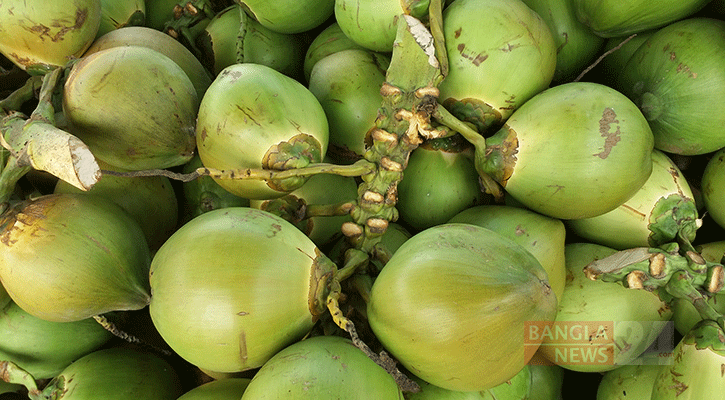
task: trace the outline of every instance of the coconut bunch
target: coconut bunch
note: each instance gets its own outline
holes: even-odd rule
[[[702,0],[669,2],[568,0],[221,0],[79,0],[49,5],[15,1],[0,4],[0,52],[3,56],[0,137],[0,391],[36,400],[97,398],[200,399],[342,398],[419,399],[559,399],[568,397],[567,380],[587,382],[592,399],[613,399],[623,393],[645,399],[718,399],[725,332],[722,304],[725,216],[722,212],[725,166],[722,112],[725,42],[722,2]]]

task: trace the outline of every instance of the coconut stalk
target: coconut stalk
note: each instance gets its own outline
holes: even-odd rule
[[[179,40],[183,44],[199,58],[203,53],[196,45],[196,37],[201,34],[216,14],[209,0],[195,0],[177,4],[173,9],[174,19],[165,23],[163,31],[175,39]]]
[[[371,136],[372,144],[363,155],[366,161],[374,163],[378,167],[373,173],[361,176],[363,181],[358,188],[359,197],[351,212],[353,221],[343,224],[342,231],[354,247],[347,252],[345,266],[333,277],[332,288],[327,300],[328,307],[335,323],[350,334],[354,344],[363,350],[368,356],[394,376],[404,391],[416,392],[420,390],[419,386],[401,373],[387,353],[375,354],[359,339],[353,322],[343,315],[339,307],[339,282],[350,276],[378,253],[378,246],[390,222],[398,220],[397,201],[397,185],[401,180],[410,155],[424,140],[445,136],[447,131],[435,130],[431,124],[431,118],[437,107],[438,91],[437,86],[443,79],[447,64],[442,64],[436,56],[446,51],[442,45],[441,8],[441,1],[432,1],[430,8],[431,32],[417,18],[407,15],[400,19],[390,66],[380,92],[383,99]]]
[[[709,261],[693,250],[680,250],[678,243],[670,243],[657,248],[640,247],[621,251],[591,263],[584,268],[584,273],[592,280],[600,279],[604,281],[619,283],[628,288],[658,291],[660,298],[669,303],[676,299],[683,299],[693,304],[703,320],[713,320],[724,330],[725,322],[721,313],[714,309],[707,299],[723,290],[725,283],[725,269],[721,263]]]

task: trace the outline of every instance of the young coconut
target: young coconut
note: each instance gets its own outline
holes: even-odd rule
[[[725,332],[720,324],[712,320],[703,320],[696,325],[676,346],[673,353],[672,363],[663,367],[655,379],[651,396],[651,400],[698,400],[702,399],[715,400],[725,400],[725,391],[721,390],[725,382],[725,378],[722,371],[725,364]]]
[[[391,375],[369,358],[348,339],[337,336],[315,336],[290,345],[276,354],[255,374],[242,396],[242,400],[270,400],[283,398],[306,399],[314,400],[323,398],[338,399],[357,398],[363,391],[366,398],[385,400],[399,400],[404,399],[401,390]]]
[[[115,29],[96,39],[84,54],[86,56],[108,48],[123,46],[137,46],[146,47],[159,52],[169,57],[182,68],[196,89],[197,99],[200,101],[204,93],[212,81],[212,77],[199,60],[180,42],[169,35],[158,30],[142,26],[128,26],[121,29]],[[155,0],[154,4],[159,3]]]
[[[549,283],[557,298],[561,299],[564,290],[566,274],[565,259],[565,251],[566,231],[564,223],[560,220],[544,216],[524,208],[501,205],[480,205],[463,210],[450,219],[448,223],[468,223],[492,230],[514,241],[535,256],[547,273]]]
[[[392,52],[397,31],[399,18],[403,14],[419,18],[426,16],[430,2],[426,0],[408,0],[404,1],[396,0],[334,0],[334,7],[335,20],[344,34],[355,43],[369,50],[387,53]]]
[[[328,284],[336,267],[303,232],[282,218],[265,211],[244,207],[230,207],[207,212],[190,221],[176,231],[156,253],[151,264],[150,279],[152,294],[149,310],[154,325],[169,346],[180,356],[199,368],[215,372],[238,372],[260,367],[278,351],[302,338],[326,309],[326,295],[330,290]]]
[[[456,214],[468,208],[482,204],[489,200],[481,189],[478,180],[478,175],[475,169],[471,145],[459,136],[449,138],[435,139],[424,142],[411,153],[402,179],[398,185],[398,200],[396,207],[399,212],[401,222],[418,231],[446,222]]]
[[[83,356],[97,350],[111,339],[112,335],[92,318],[71,322],[51,322],[33,316],[24,311],[16,303],[10,303],[0,313],[0,335],[3,339],[0,345],[0,361],[11,361],[29,373],[36,379],[51,379],[60,373],[73,362]]]
[[[710,160],[708,161],[701,178],[701,190],[703,202],[706,210],[714,222],[720,227],[725,228],[725,148],[716,152]]]
[[[295,35],[282,33],[271,30],[249,16],[239,4],[227,7],[216,14],[196,37],[195,43],[201,54],[199,58],[215,76],[225,68],[231,65],[242,62],[266,65],[288,76],[295,78],[301,77],[302,73],[301,65],[304,57],[305,48],[300,37]]]
[[[576,18],[576,12],[572,1],[548,0],[523,0],[523,2],[538,14],[544,20],[551,30],[557,49],[557,56],[555,72],[553,78],[553,82],[562,83],[573,79],[595,58],[605,40],[598,36]]]
[[[311,70],[308,87],[318,100],[323,108],[327,117],[330,129],[329,147],[328,154],[337,162],[349,164],[363,158],[369,141],[369,133],[375,126],[374,122],[381,104],[380,88],[385,80],[385,74],[391,59],[386,55],[366,50],[350,49],[337,52],[319,60]]]
[[[483,391],[465,392],[455,391],[441,388],[417,378],[415,380],[419,385],[421,389],[418,393],[411,393],[407,395],[406,400],[527,400],[531,399],[530,394],[533,389],[533,385],[531,369],[531,365],[526,365],[522,370],[509,380],[497,386]]]
[[[529,366],[532,382],[528,400],[562,400],[562,393],[565,370],[561,367],[544,360],[541,362],[532,362],[542,356],[535,354],[528,366]]]
[[[221,170],[234,170],[251,168],[275,170],[284,170],[305,167],[313,163],[320,163],[326,154],[329,135],[327,118],[319,102],[309,90],[297,81],[267,66],[257,64],[246,63],[231,65],[220,72],[210,86],[201,102],[196,125],[196,138],[199,155],[205,167]],[[280,180],[222,179],[215,177],[215,182],[237,196],[250,199],[270,199],[280,197],[300,187],[306,181],[307,177],[292,177]]]
[[[250,378],[219,378],[196,387],[190,390],[176,400],[239,400],[251,380]]]
[[[515,199],[532,210],[554,218],[573,219],[593,217],[615,209],[634,195],[650,176],[652,169],[653,136],[647,121],[635,104],[622,94],[604,85],[586,82],[574,82],[553,87],[535,96],[514,112],[501,129],[488,139],[475,133],[465,135],[476,147],[476,167],[488,189],[495,193],[499,190],[491,179],[499,184]]]
[[[292,222],[306,234],[318,247],[323,248],[330,243],[342,237],[341,226],[346,222],[352,221],[348,212],[342,215],[327,215],[324,211],[330,211],[332,207],[349,202],[357,196],[357,185],[354,178],[332,174],[318,174],[310,177],[306,183],[286,196],[273,200],[251,200],[249,206],[274,213],[278,211],[286,215],[285,219]],[[286,206],[291,206],[293,210],[302,209],[305,218],[299,219],[296,213],[289,215]],[[314,215],[318,210],[322,211],[322,215]],[[280,206],[283,210],[277,210]]]
[[[539,329],[534,337],[543,337],[539,352],[549,361],[569,370],[583,372],[606,372],[626,364],[635,362],[648,348],[668,325],[672,312],[668,306],[657,294],[641,290],[634,290],[600,280],[590,280],[582,269],[591,262],[618,253],[615,249],[591,243],[568,243],[565,249],[567,275],[565,289],[559,302],[555,320],[549,330]]]
[[[725,21],[706,18],[691,18],[673,23],[656,31],[636,50],[627,63],[614,86],[633,101],[639,107],[649,123],[655,139],[655,147],[666,152],[683,155],[698,155],[716,151],[725,147],[725,138],[721,128],[725,123],[722,100],[725,96],[725,70],[721,67],[725,62]]]
[[[53,191],[55,193],[67,193],[88,194],[100,196],[117,204],[132,216],[139,224],[145,235],[151,250],[155,251],[177,229],[178,219],[178,200],[169,178],[162,176],[151,176],[121,177],[105,174],[90,190],[84,191],[62,180],[58,180]],[[113,168],[99,160],[99,165],[105,170],[113,170]]]
[[[280,0],[276,1],[262,0],[234,0],[235,3],[240,4],[243,8],[249,12],[252,17],[265,27],[273,31],[288,34],[299,33],[311,30],[323,24],[327,19],[333,15],[335,0]]]
[[[21,203],[5,212],[0,218],[0,280],[14,302],[30,314],[48,321],[67,322],[78,321],[112,311],[143,309],[150,301],[148,277],[150,254],[144,233],[138,223],[117,204],[98,196],[65,193],[48,195]]]
[[[95,351],[82,357],[71,364],[49,382],[41,391],[33,380],[26,377],[23,382],[29,391],[29,399],[34,400],[88,400],[102,398],[121,400],[175,400],[183,393],[179,376],[170,363],[156,354],[127,347],[113,347]]]
[[[666,367],[665,365],[633,365],[623,365],[615,369],[605,373],[597,389],[597,396],[596,400],[622,400],[627,399],[650,400],[655,380],[662,369]]]
[[[657,29],[653,29],[624,37],[620,36],[607,39],[602,50],[607,54],[594,69],[601,75],[599,82],[609,86],[614,86],[616,81],[623,70],[626,64],[634,53]]]
[[[449,69],[445,79],[438,85],[441,103],[458,118],[474,125],[482,135],[490,127],[494,129],[511,116],[514,111],[529,99],[549,86],[555,72],[557,48],[549,28],[539,15],[520,0],[456,0],[443,11],[443,32],[446,46]]]
[[[366,50],[366,48],[349,39],[342,31],[337,22],[333,22],[315,37],[308,47],[304,58],[303,69],[305,80],[309,83],[311,72],[314,66],[318,61],[327,56],[343,50],[353,49]]]
[[[525,348],[525,325],[533,320],[549,324],[555,317],[557,299],[547,281],[547,274],[533,255],[511,240],[493,231],[473,225],[456,223],[438,225],[418,233],[400,246],[374,281],[367,310],[370,327],[383,346],[413,374],[438,387],[458,391],[482,391],[501,384],[515,376],[526,364],[540,342],[529,342],[530,355]]]
[[[626,1],[616,0],[573,0],[577,18],[590,28],[594,33],[605,38],[619,36],[624,36],[635,33],[664,26],[693,14],[705,6],[710,0],[661,0],[657,2],[646,0],[630,0]]]
[[[169,57],[150,48],[139,46],[118,46],[99,51],[84,57],[72,67],[64,86],[63,97],[63,113],[69,125],[69,131],[86,143],[96,157],[119,169],[134,170],[165,168],[184,164],[193,156],[195,147],[194,129],[199,101],[194,86],[184,70]]]

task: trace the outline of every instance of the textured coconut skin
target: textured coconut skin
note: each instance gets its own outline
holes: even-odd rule
[[[672,357],[673,362],[662,369],[655,379],[651,400],[686,400],[705,399],[720,400],[725,399],[725,393],[720,390],[712,390],[720,387],[724,379],[721,372],[722,366],[725,362],[725,343],[722,328],[713,320],[703,320],[694,327],[675,347]]]

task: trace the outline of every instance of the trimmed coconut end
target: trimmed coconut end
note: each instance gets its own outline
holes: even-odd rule
[[[76,138],[69,138],[69,149],[73,165],[78,182],[68,182],[85,191],[90,190],[101,177],[101,170],[94,156],[82,141]]]

